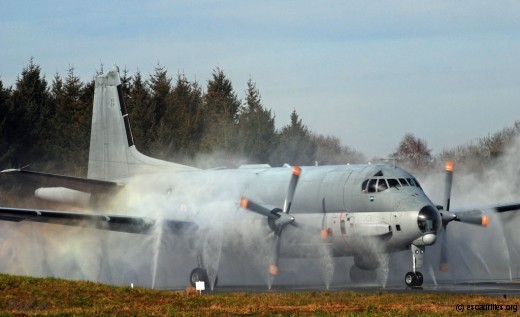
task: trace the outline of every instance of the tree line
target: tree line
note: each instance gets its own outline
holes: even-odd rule
[[[211,77],[203,88],[197,81],[189,81],[184,74],[177,74],[174,80],[163,66],[157,65],[153,73],[146,79],[139,71],[132,75],[125,70],[120,74],[134,139],[138,149],[146,155],[205,168],[219,166],[235,167],[241,164],[267,163],[277,167],[285,163],[304,165],[366,162],[364,155],[341,143],[337,137],[321,135],[308,129],[295,109],[291,114],[289,123],[278,130],[275,126],[275,115],[263,105],[260,92],[253,80],[248,80],[244,100],[239,99],[231,81],[220,68],[214,69]],[[86,175],[90,137],[90,130],[95,81],[83,82],[74,72],[74,68],[70,67],[65,76],[56,73],[49,84],[42,72],[40,66],[31,59],[18,77],[13,87],[5,87],[0,78],[0,169],[30,165],[30,169],[81,176]],[[95,75],[102,73],[102,68]]]
[[[244,100],[240,99],[234,89],[231,81],[219,67],[215,69],[204,87],[195,81],[189,81],[184,74],[177,74],[173,79],[162,65],[157,65],[153,73],[145,79],[139,71],[130,76],[127,70],[121,72],[122,88],[126,102],[135,143],[138,149],[147,155],[203,168],[223,166],[234,167],[243,164],[267,163],[273,166],[279,166],[285,163],[302,165],[356,163],[364,163],[368,161],[363,154],[341,143],[338,137],[321,135],[308,129],[294,109],[290,116],[290,122],[278,130],[275,125],[275,115],[263,104],[260,92],[253,80],[248,80]],[[18,77],[13,87],[5,87],[0,77],[0,169],[24,167],[30,165],[31,169],[71,175],[86,176],[95,79],[83,83],[71,66],[64,77],[56,73],[49,84],[41,71],[41,67],[31,59]],[[464,164],[468,169],[477,171],[499,158],[520,134],[520,120],[512,126],[469,143],[433,154],[426,141],[409,132],[405,134],[393,153],[389,153],[388,157],[394,158],[397,164],[414,172],[422,172],[437,169],[448,159]],[[102,67],[95,75],[103,73]]]

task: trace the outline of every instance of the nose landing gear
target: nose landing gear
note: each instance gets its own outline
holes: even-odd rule
[[[418,272],[407,272],[405,276],[405,282],[407,286],[414,287],[418,287],[422,285],[423,283],[423,277],[422,273],[417,271]]]
[[[405,282],[407,286],[412,287],[418,287],[422,286],[423,282],[423,274],[415,269],[422,267],[425,246],[416,246],[412,244],[411,246],[412,258],[412,271],[406,273],[405,278]]]

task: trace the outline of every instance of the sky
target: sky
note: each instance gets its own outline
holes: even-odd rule
[[[70,66],[83,81],[89,81],[102,66],[107,69],[115,64],[133,74],[138,71],[147,79],[158,65],[165,67],[173,78],[179,73],[205,86],[215,68],[219,67],[232,82],[238,97],[244,101],[247,82],[251,78],[259,89],[264,107],[273,110],[278,128],[288,123],[294,109],[309,129],[319,134],[336,136],[347,145],[365,154],[368,158],[389,157],[407,132],[425,140],[434,153],[473,141],[510,126],[520,118],[520,1],[425,1],[421,0],[367,1],[121,1],[14,1],[0,0],[0,78],[5,86],[15,85],[16,79],[32,57],[50,83],[56,72],[65,77]]]

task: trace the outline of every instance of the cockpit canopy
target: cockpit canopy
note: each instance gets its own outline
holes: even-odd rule
[[[414,178],[389,178],[375,177],[370,179],[367,179],[362,183],[361,188],[363,192],[367,193],[382,192],[390,188],[396,188],[408,186],[416,187],[421,188],[419,182]]]

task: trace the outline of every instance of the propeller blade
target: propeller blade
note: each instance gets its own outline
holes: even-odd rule
[[[301,174],[301,168],[297,166],[294,166],[292,172],[291,180],[289,185],[284,203],[283,210],[284,213],[289,213],[292,202],[296,188],[299,178]]]
[[[483,227],[487,227],[489,223],[489,218],[487,215],[477,216],[471,216],[457,215],[457,217],[455,220],[460,222],[465,223],[482,226]]]
[[[453,179],[453,172],[454,166],[453,162],[446,162],[445,167],[446,174],[445,178],[444,195],[444,203],[443,208],[445,211],[449,211],[450,209],[451,192]]]
[[[520,203],[510,203],[512,204],[507,204],[496,206],[493,208],[496,212],[500,213],[504,212],[520,210]]]
[[[281,238],[281,234],[282,230],[279,230],[278,233],[275,233],[275,238],[273,251],[273,255],[271,259],[271,262],[269,266],[269,273],[273,276],[274,276],[278,275],[279,271],[279,266],[278,268],[280,250]]]
[[[445,229],[448,223],[456,219],[458,217],[454,214],[449,212],[442,212],[441,215],[442,222],[444,229]]]
[[[439,270],[443,272],[448,272],[449,270],[448,264],[447,249],[448,242],[447,239],[446,226],[443,225],[443,229],[440,234],[441,235],[442,235],[441,241],[440,262]]]
[[[272,219],[276,219],[280,218],[279,214],[275,211],[280,211],[280,209],[270,209],[260,204],[258,204],[252,201],[247,199],[243,196],[240,201],[240,207],[246,209],[250,210],[257,213],[265,216]]]

